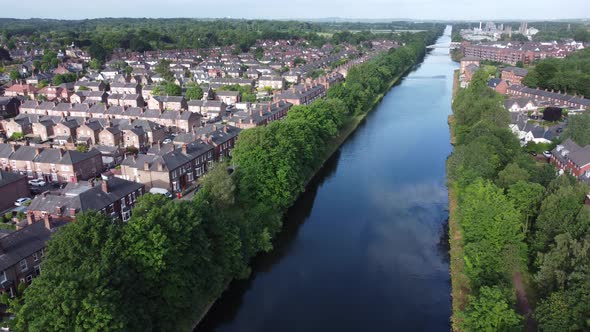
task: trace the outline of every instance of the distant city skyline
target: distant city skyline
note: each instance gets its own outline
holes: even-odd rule
[[[330,18],[359,19],[463,20],[549,20],[589,18],[590,8],[590,0],[566,0],[558,3],[548,0],[497,0],[493,2],[475,2],[467,0],[369,0],[362,1],[342,0],[294,0],[286,2],[280,1],[251,2],[247,3],[237,0],[196,1],[186,0],[106,0],[98,1],[62,0],[57,3],[44,0],[30,0],[4,4],[0,17],[75,19],[110,17],[138,17],[161,18],[183,17],[188,18],[222,18],[271,19],[296,19],[300,20]]]

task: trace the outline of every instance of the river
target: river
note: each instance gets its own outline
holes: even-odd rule
[[[275,250],[254,259],[251,279],[233,282],[198,327],[196,331],[239,332],[262,331],[449,331],[451,310],[448,246],[446,228],[448,198],[445,183],[445,161],[451,151],[447,118],[450,113],[453,71],[458,66],[450,60],[448,49],[433,49],[420,64],[386,95],[382,101],[330,159],[288,213],[284,223],[284,230],[275,241]],[[450,27],[436,43],[450,43]]]

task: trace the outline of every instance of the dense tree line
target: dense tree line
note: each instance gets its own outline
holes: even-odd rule
[[[538,88],[559,91],[570,94],[576,94],[590,97],[590,50],[582,50],[569,55],[564,59],[554,59],[556,58],[542,60],[531,69],[523,81],[524,84],[532,88]]]
[[[205,305],[219,296],[231,279],[248,277],[249,260],[258,253],[272,249],[272,238],[281,229],[282,215],[304,189],[306,183],[326,158],[342,128],[371,109],[373,102],[390,87],[390,82],[419,60],[425,54],[425,45],[431,43],[440,31],[416,34],[406,47],[383,54],[351,71],[345,83],[334,88],[329,97],[305,106],[293,107],[285,120],[241,132],[231,162],[233,172],[227,172],[228,164],[217,164],[202,180],[202,188],[191,201],[172,202],[158,196],[146,195],[140,198],[128,223],[123,225],[95,212],[80,214],[76,221],[57,233],[49,243],[43,272],[17,300],[11,301],[11,310],[16,313],[14,324],[17,331],[63,331],[84,330],[117,331],[135,330],[148,331],[174,331],[187,329],[196,312],[202,311]],[[347,94],[363,95],[361,103]]]
[[[508,111],[502,107],[502,97],[485,85],[489,76],[483,69],[475,74],[469,87],[458,91],[453,104],[454,115],[453,132],[457,143],[447,165],[450,185],[454,187],[458,198],[458,208],[457,219],[462,232],[464,271],[468,278],[471,291],[467,305],[458,315],[460,322],[455,322],[462,331],[506,331],[518,329],[522,326],[523,320],[514,309],[516,297],[513,288],[513,276],[518,273],[527,274],[528,244],[527,238],[531,236],[531,224],[538,211],[547,184],[554,178],[554,172],[549,164],[536,165],[532,159],[522,151],[517,138],[508,128],[509,118]]]
[[[471,291],[467,306],[459,316],[461,331],[500,330],[514,330],[522,326],[522,318],[515,319],[515,295],[513,281],[515,273],[529,276],[538,301],[533,314],[541,331],[585,331],[590,329],[590,280],[587,275],[590,270],[590,208],[583,204],[588,187],[569,175],[555,176],[556,170],[549,164],[535,162],[521,151],[517,139],[507,127],[506,111],[501,106],[501,100],[494,91],[484,86],[488,74],[478,70],[469,88],[459,91],[453,105],[455,120],[453,128],[457,141],[454,151],[448,162],[449,179],[458,192],[458,218],[463,234],[465,273],[469,279]],[[573,127],[566,132],[566,136],[587,138],[583,131],[588,131],[588,117],[582,116],[578,119],[572,119]],[[491,309],[498,320],[484,318]]]
[[[278,21],[227,19],[206,20],[188,19],[162,19],[106,18],[86,20],[12,19],[0,17],[0,44],[8,45],[9,49],[14,49],[19,38],[26,40],[39,47],[55,50],[68,47],[72,44],[88,51],[95,60],[95,66],[105,61],[114,50],[119,49],[142,52],[151,50],[192,48],[201,49],[220,46],[235,46],[235,53],[247,52],[259,39],[305,39],[311,46],[320,47],[328,43],[339,44],[345,42],[359,45],[375,38],[399,39],[399,34],[394,32],[368,31],[374,29],[418,29],[430,30],[440,28],[440,24],[428,23],[394,22],[386,24],[352,23],[335,24],[329,23],[315,23],[292,21]],[[358,29],[358,32],[343,31]]]

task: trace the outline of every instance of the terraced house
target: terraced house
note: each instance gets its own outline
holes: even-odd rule
[[[41,273],[41,263],[44,256],[44,251],[47,242],[53,234],[64,223],[52,223],[47,220],[32,224],[12,233],[6,234],[0,238],[0,293],[6,293],[11,297],[15,296],[17,288],[21,284],[30,284],[34,278]]]
[[[563,94],[559,92],[537,89],[521,86],[508,86],[507,93],[510,95],[520,97],[527,97],[532,98],[538,102],[544,102],[547,104],[557,105],[572,108],[583,109],[590,110],[590,100],[582,96]]]
[[[165,188],[173,192],[180,192],[196,184],[196,180],[206,172],[208,166],[214,159],[214,146],[205,142],[198,140],[187,144],[183,144],[179,147],[173,144],[159,144],[151,148],[145,153],[141,153],[136,156],[128,156],[121,164],[121,177],[124,179],[141,183],[145,185],[148,190],[152,188]]]
[[[563,143],[559,144],[552,152],[550,162],[563,172],[567,172],[576,177],[588,177],[590,174],[590,145],[582,147],[580,146],[570,139],[566,139]]]
[[[82,181],[75,183],[69,183],[62,189],[44,192],[33,199],[27,210],[27,224],[35,224],[47,219],[52,222],[70,222],[76,220],[76,214],[90,210],[98,211],[113,219],[128,221],[131,215],[131,210],[137,201],[145,192],[143,184],[114,177],[111,173],[107,172],[102,175],[100,181],[95,181],[93,177],[90,181]]]
[[[25,175],[29,178],[38,178],[46,181],[59,183],[76,182],[97,176],[103,169],[102,159],[99,151],[93,149],[88,152],[83,152],[51,148],[42,148],[23,145],[0,144],[0,165],[3,170],[19,173]]]

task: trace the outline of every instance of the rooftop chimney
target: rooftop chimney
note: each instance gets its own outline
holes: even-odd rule
[[[103,180],[102,180],[101,184],[101,188],[103,192],[108,193],[110,192],[110,190],[108,182],[110,180],[105,179]]]
[[[149,169],[150,167],[148,162],[146,162],[148,161],[144,162],[144,169],[145,171],[149,171]]]
[[[188,145],[187,147],[187,144],[183,144],[181,148],[182,148],[182,153],[184,154],[188,154],[187,149]]]
[[[44,217],[43,222],[44,220],[44,225],[46,229],[51,230],[51,223],[50,219],[49,214],[46,214]]]

